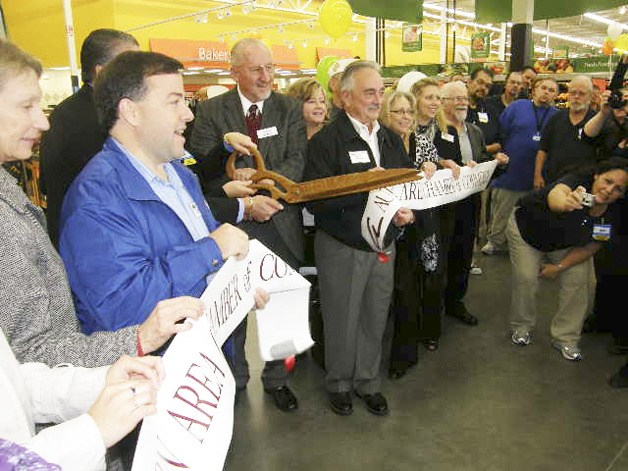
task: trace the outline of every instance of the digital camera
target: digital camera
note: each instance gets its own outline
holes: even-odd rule
[[[592,207],[595,205],[595,195],[588,193],[584,192],[583,194],[582,192],[582,204],[583,206]]]
[[[613,109],[618,110],[626,106],[628,100],[624,100],[622,90],[613,90],[608,98],[608,102],[609,106]]]

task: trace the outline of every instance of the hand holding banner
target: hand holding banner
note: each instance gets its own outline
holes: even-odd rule
[[[229,259],[214,277],[201,297],[206,307],[205,315],[195,322],[191,330],[176,335],[163,358],[166,378],[157,395],[157,414],[144,418],[133,464],[133,470],[160,469],[222,470],[232,437],[235,381],[220,347],[254,306],[254,292],[258,286],[270,293],[270,300],[263,309],[257,311],[259,342],[262,358],[269,360],[282,359],[305,350],[314,344],[309,332],[308,317],[310,283],[257,240],[251,240],[247,257],[242,260]]]

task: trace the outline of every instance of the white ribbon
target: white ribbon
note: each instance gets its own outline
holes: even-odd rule
[[[439,170],[429,179],[424,178],[418,181],[406,183],[371,191],[368,200],[361,222],[362,236],[374,251],[385,252],[384,238],[391,221],[398,209],[402,207],[415,210],[428,209],[461,200],[486,188],[497,165],[497,161],[493,160],[479,164],[472,168],[467,166],[461,167],[459,178],[455,180],[450,169]]]
[[[260,242],[252,239],[247,257],[243,260],[229,259],[215,276],[201,297],[206,307],[205,315],[195,322],[192,329],[176,335],[163,358],[166,377],[158,392],[157,413],[144,419],[134,457],[133,470],[142,471],[149,469],[172,470],[222,470],[232,437],[235,381],[220,347],[254,306],[255,287],[261,287],[270,294],[270,300],[264,308],[256,311],[261,356],[265,361],[281,359],[306,350],[314,344],[309,332],[308,312],[310,283]]]

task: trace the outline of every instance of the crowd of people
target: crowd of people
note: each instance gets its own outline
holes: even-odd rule
[[[260,240],[297,271],[308,259],[315,264],[321,314],[324,384],[332,412],[350,416],[356,395],[373,415],[386,416],[390,409],[381,387],[382,374],[398,380],[417,362],[417,349],[438,350],[444,314],[472,327],[482,321],[464,303],[479,232],[482,199],[480,193],[428,210],[398,209],[385,233],[383,252],[374,251],[362,236],[361,221],[369,193],[365,192],[308,202],[304,206],[278,201],[252,186],[253,152],[261,152],[266,168],[298,182],[352,173],[414,167],[426,180],[442,169],[458,179],[462,168],[495,159],[497,165],[487,192],[488,235],[481,251],[488,256],[509,252],[512,268],[509,336],[514,345],[524,347],[534,341],[536,291],[541,277],[558,282],[558,309],[551,322],[551,343],[570,362],[584,358],[578,342],[586,319],[591,312],[611,325],[614,353],[628,353],[628,323],[614,307],[626,277],[626,206],[624,195],[628,181],[628,90],[621,95],[628,57],[621,60],[610,88],[620,91],[619,107],[603,92],[596,109],[592,108],[593,83],[582,75],[570,81],[568,109],[555,108],[558,84],[529,68],[508,73],[503,88],[493,95],[493,72],[479,67],[466,82],[417,78],[408,91],[386,89],[379,65],[368,60],[342,59],[330,68],[328,89],[312,78],[302,78],[284,91],[275,91],[273,53],[258,39],[240,39],[231,50],[231,74],[237,86],[210,98],[198,98],[193,114],[185,99],[181,62],[158,53],[139,51],[136,38],[116,30],[98,29],[89,34],[81,49],[83,88],[55,108],[48,122],[39,105],[41,64],[12,43],[0,41],[0,162],[28,160],[40,138],[41,184],[49,200],[45,213],[31,202],[6,171],[0,167],[0,231],[3,273],[0,289],[0,395],[11,405],[11,415],[0,418],[0,436],[22,460],[37,459],[72,469],[130,469],[137,423],[155,411],[156,392],[164,375],[160,359],[172,336],[191,327],[189,321],[204,313],[199,297],[228,257],[245,257],[251,237]],[[261,378],[264,389],[279,410],[290,413],[299,407],[283,361],[266,362]],[[240,395],[249,382],[245,319],[223,346]],[[609,380],[613,387],[628,387],[628,363]],[[226,159],[234,152],[241,154],[233,178],[226,174]],[[254,300],[259,309],[268,301],[268,294],[259,289]],[[313,244],[306,245],[306,226],[313,226]],[[62,423],[36,432],[35,423]]]

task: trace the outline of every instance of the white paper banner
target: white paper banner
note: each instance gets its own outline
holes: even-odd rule
[[[263,287],[271,296],[265,308],[256,312],[261,356],[265,361],[284,358],[306,350],[314,344],[309,332],[308,312],[310,283],[257,240],[251,240],[248,256],[243,260],[229,259],[214,277],[201,297],[206,307],[206,315],[195,322],[191,330],[176,335],[163,358],[166,376],[157,396],[157,414],[144,418],[133,463],[133,471],[186,469],[207,471],[223,469],[232,436],[235,381],[220,347],[253,307],[255,287]]]
[[[478,164],[472,168],[467,166],[461,167],[461,171],[458,179],[453,178],[451,170],[447,169],[436,171],[432,178],[406,183],[371,191],[368,200],[361,222],[362,236],[374,251],[385,252],[384,238],[391,221],[398,209],[403,207],[416,210],[432,208],[456,201],[483,190],[488,184],[497,164],[495,160]]]

